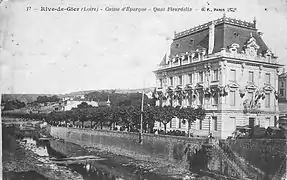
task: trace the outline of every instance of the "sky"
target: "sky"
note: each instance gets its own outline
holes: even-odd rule
[[[100,0],[13,0],[0,0],[0,93],[65,93],[86,90],[153,87],[156,81],[153,72],[167,51],[175,31],[179,32],[204,23],[210,20],[219,18],[223,16],[223,12],[208,12],[200,11],[201,7],[212,8],[236,8],[236,12],[226,12],[226,16],[252,22],[256,17],[258,30],[263,32],[263,39],[267,45],[279,58],[281,64],[287,65],[287,0],[240,0],[175,0]],[[67,11],[57,12],[41,11],[41,7],[53,8],[64,7],[80,8],[85,7],[98,7],[103,10],[96,12]],[[193,11],[183,12],[153,12],[154,7],[158,8],[179,7],[192,7]],[[138,8],[150,8],[152,11],[140,12],[108,11],[104,9],[128,7]]]

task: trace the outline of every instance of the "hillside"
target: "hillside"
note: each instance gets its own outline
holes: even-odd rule
[[[103,90],[93,90],[81,91],[73,92],[65,94],[59,94],[58,96],[62,98],[62,97],[66,97],[75,96],[84,95],[94,92],[99,92],[116,93],[122,94],[135,93],[141,93],[143,89],[105,89]],[[151,88],[144,88],[144,92],[147,93],[154,90],[154,87],[149,87]]]
[[[56,95],[60,98],[67,97],[75,97],[81,95],[93,94],[95,92],[107,94],[124,94],[137,93],[141,93],[142,91],[142,89],[109,89],[105,90],[92,90],[73,92],[65,94],[2,94],[1,100],[5,102],[6,101],[14,100],[18,100],[22,102],[29,103],[36,101],[36,100],[38,96],[49,96]],[[146,88],[145,87],[144,92],[147,93],[154,90],[154,88]]]
[[[6,102],[4,101],[18,100],[22,102],[25,102],[25,104],[30,103],[36,100],[38,96],[42,96],[47,95],[45,96],[50,96],[50,94],[2,94],[1,98],[1,102],[2,101]]]

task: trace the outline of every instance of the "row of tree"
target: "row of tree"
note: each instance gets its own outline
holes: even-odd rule
[[[25,103],[18,100],[11,100],[6,102],[2,102],[0,103],[4,106],[3,110],[11,110],[20,109],[26,106],[26,105]]]
[[[69,111],[54,112],[47,114],[37,114],[15,113],[11,113],[7,112],[4,116],[16,117],[21,118],[29,118],[43,120],[43,119],[47,122],[52,125],[73,126],[80,123],[82,128],[83,127],[88,124],[90,128],[99,128],[108,127],[113,130],[117,125],[121,126],[125,128],[131,132],[139,132],[140,126],[140,119],[141,113],[143,116],[143,128],[144,132],[153,132],[154,125],[156,121],[162,123],[164,126],[164,132],[166,133],[167,129],[167,125],[172,119],[176,117],[180,119],[185,123],[186,121],[188,124],[188,135],[190,138],[190,128],[192,123],[198,119],[203,119],[205,116],[205,110],[200,106],[196,108],[189,107],[183,108],[179,107],[165,106],[162,107],[158,106],[150,106],[146,105],[143,109],[143,112],[139,106],[123,106],[101,107],[94,107],[80,106]]]
[[[56,95],[51,96],[47,96],[43,95],[45,96],[38,96],[36,102],[39,103],[55,102],[61,101],[60,100],[60,98]]]

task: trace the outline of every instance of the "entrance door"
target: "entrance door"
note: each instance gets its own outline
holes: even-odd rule
[[[252,130],[254,128],[255,122],[255,118],[249,118],[249,126]]]
[[[255,122],[255,118],[249,118],[249,128],[251,128],[250,136],[251,135],[252,137],[254,128]]]

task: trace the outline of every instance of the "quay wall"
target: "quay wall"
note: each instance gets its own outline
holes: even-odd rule
[[[198,151],[206,141],[206,139],[200,138],[192,138],[173,136],[147,134],[143,134],[143,144],[139,144],[139,138],[138,133],[102,130],[81,129],[61,127],[55,127],[49,127],[49,131],[52,136],[83,146],[92,147],[119,155],[127,156],[139,160],[146,160],[150,162],[166,162],[171,163],[179,168],[190,169],[192,162],[190,154]],[[213,148],[211,154],[212,160],[209,161],[207,165],[207,169],[218,172],[220,174],[225,174],[225,162],[231,161],[238,165],[233,166],[233,171],[243,171],[247,174],[256,176],[259,179],[284,179],[286,176],[287,147],[286,140],[264,139],[241,139],[237,140],[219,140],[218,142],[226,144],[229,148],[223,150],[226,155],[225,159],[217,150]],[[241,170],[236,170],[236,167],[241,168]]]
[[[167,161],[177,165],[183,168],[188,168],[189,164],[188,160],[187,153],[196,149],[198,150],[205,141],[205,139],[199,138],[191,138],[174,136],[170,136],[147,134],[143,134],[143,144],[139,144],[139,137],[138,133],[123,132],[115,131],[101,130],[81,129],[61,127],[50,127],[50,134],[54,137],[60,138],[66,140],[64,141],[75,143],[84,146],[97,148],[101,150],[110,152],[115,154],[127,156],[135,158],[140,160],[159,161]]]

